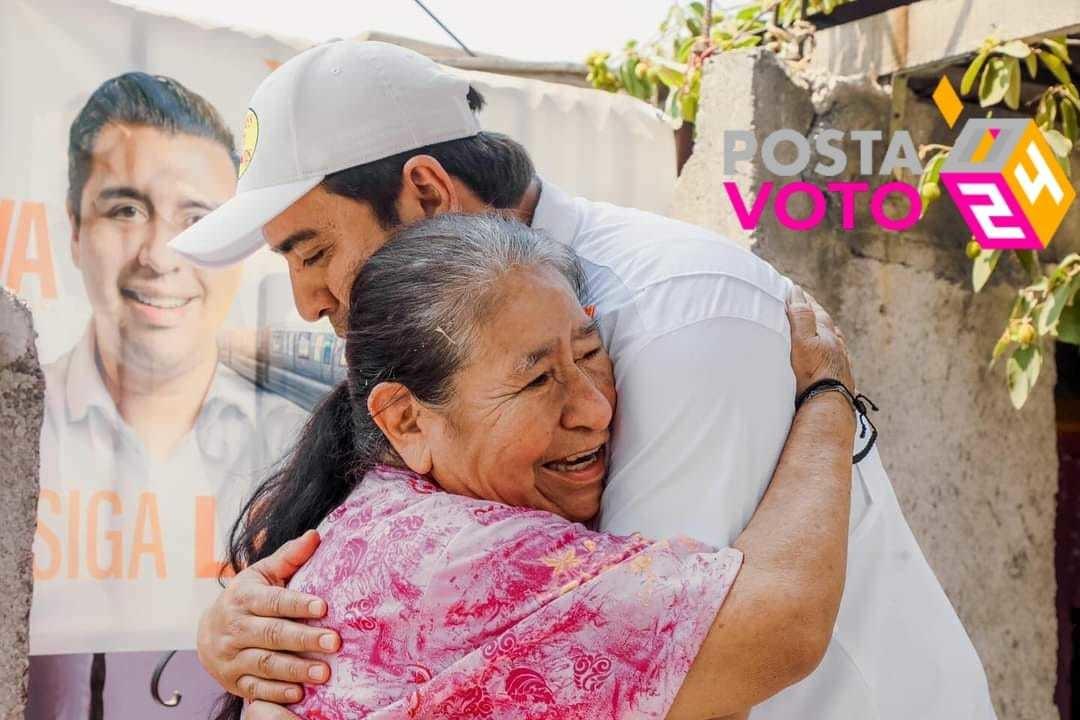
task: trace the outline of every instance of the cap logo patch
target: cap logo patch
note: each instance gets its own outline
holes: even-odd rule
[[[242,177],[250,165],[257,143],[259,131],[259,125],[257,116],[253,109],[249,108],[246,113],[243,124],[242,151],[238,177]]]

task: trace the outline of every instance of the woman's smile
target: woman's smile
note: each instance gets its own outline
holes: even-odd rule
[[[541,467],[544,471],[575,484],[592,484],[602,480],[606,472],[606,442],[598,446],[566,456],[562,458],[544,463]]]

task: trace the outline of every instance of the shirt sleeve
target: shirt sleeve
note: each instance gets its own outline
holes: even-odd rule
[[[612,472],[603,496],[601,528],[616,533],[640,531],[655,537],[690,536],[718,547],[728,546],[749,521],[770,480],[788,434],[794,411],[794,377],[790,364],[790,339],[785,322],[782,332],[755,321],[725,316],[706,319],[658,336],[615,364],[619,397],[612,449]]]

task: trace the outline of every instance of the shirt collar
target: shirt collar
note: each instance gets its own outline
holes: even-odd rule
[[[254,426],[257,414],[256,399],[257,390],[255,385],[227,366],[219,362],[216,367],[213,379],[204,401],[197,423],[201,423],[205,420],[212,422],[223,412],[229,409],[234,409],[240,413],[246,421]]]
[[[92,407],[99,409],[116,425],[123,421],[105,385],[97,361],[95,333],[91,322],[80,341],[72,350],[65,387],[67,409],[69,422],[76,422],[84,420]],[[256,416],[256,392],[254,386],[231,369],[219,362],[196,422],[196,428],[212,427],[221,414],[229,409],[235,409],[249,423],[254,427]]]
[[[103,381],[96,361],[96,342],[92,323],[90,323],[84,335],[72,350],[70,357],[65,387],[65,395],[69,422],[79,422],[86,418],[90,408],[97,408],[114,420],[119,420],[119,415],[112,398],[109,394]]]
[[[534,212],[531,226],[544,232],[553,239],[561,243],[572,247],[577,234],[578,222],[578,209],[573,198],[553,184],[541,179],[540,195]]]

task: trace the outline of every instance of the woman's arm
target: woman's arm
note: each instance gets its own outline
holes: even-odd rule
[[[700,649],[668,714],[669,720],[718,717],[744,711],[808,675],[820,661],[829,642],[843,590],[846,561],[855,419],[849,402],[837,392],[827,392],[808,401],[798,411],[770,485],[752,519],[733,545],[744,553],[743,566]],[[815,381],[832,376],[850,387],[854,386],[842,335],[816,303],[796,287],[789,302],[792,342],[792,361],[799,393]]]

